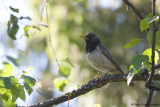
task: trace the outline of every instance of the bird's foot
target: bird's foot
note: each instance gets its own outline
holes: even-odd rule
[[[97,74],[98,75],[96,75],[88,82],[91,82],[97,78],[100,74],[99,70]]]

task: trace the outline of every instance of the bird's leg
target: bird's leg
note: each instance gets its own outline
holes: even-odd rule
[[[97,74],[98,75],[96,75],[88,82],[91,82],[99,76],[100,72],[99,70]]]
[[[97,74],[98,75],[95,75],[93,79],[95,79],[99,76],[100,72],[99,70]]]

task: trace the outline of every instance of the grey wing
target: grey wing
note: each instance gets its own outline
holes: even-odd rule
[[[104,45],[100,43],[98,46],[99,46],[101,50],[104,55],[105,56],[111,61],[113,65],[115,65],[118,70],[122,73],[123,73],[123,72],[119,65],[114,59],[110,53],[107,49],[107,48],[104,47],[106,46],[102,46]]]

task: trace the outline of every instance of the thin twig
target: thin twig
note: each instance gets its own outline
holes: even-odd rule
[[[149,96],[145,105],[145,107],[150,107],[150,105],[152,98],[154,90],[152,89],[150,89],[149,92]]]
[[[153,81],[153,76],[155,73],[155,58],[154,60],[155,56],[155,49],[156,35],[156,28],[155,24],[156,25],[154,20],[153,25],[153,33],[152,48],[152,54],[151,58],[152,62],[152,67],[151,74],[148,80],[146,85],[150,90],[148,99],[146,103],[145,107],[150,107],[150,105],[152,98],[154,90],[154,89],[150,87],[153,86],[152,82],[153,84],[152,79]],[[156,7],[155,3],[156,5],[156,0],[153,0],[153,6],[152,13],[154,17],[155,15]]]
[[[144,15],[143,17],[142,13],[139,12],[134,6],[134,5],[127,0],[123,0],[129,8],[130,6],[131,8],[136,15],[140,20],[144,19]]]
[[[155,71],[155,58],[154,60],[155,56],[155,44],[156,38],[156,34],[155,21],[153,23],[153,34],[152,47],[152,54],[151,58],[152,62],[152,69],[151,74],[148,80],[148,84],[147,82],[148,87],[150,87],[153,75],[154,75]],[[153,10],[152,11],[154,17],[155,15],[155,9],[156,7],[155,6],[156,0],[153,0]]]
[[[60,67],[58,62],[54,48],[52,42],[50,29],[49,22],[48,12],[47,5],[47,0],[46,2],[46,11],[47,21],[49,33],[49,42],[51,46],[53,53],[54,53],[56,62],[58,66],[58,69]]]

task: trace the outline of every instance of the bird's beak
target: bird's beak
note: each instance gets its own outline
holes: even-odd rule
[[[89,39],[85,36],[81,36],[82,39]]]

